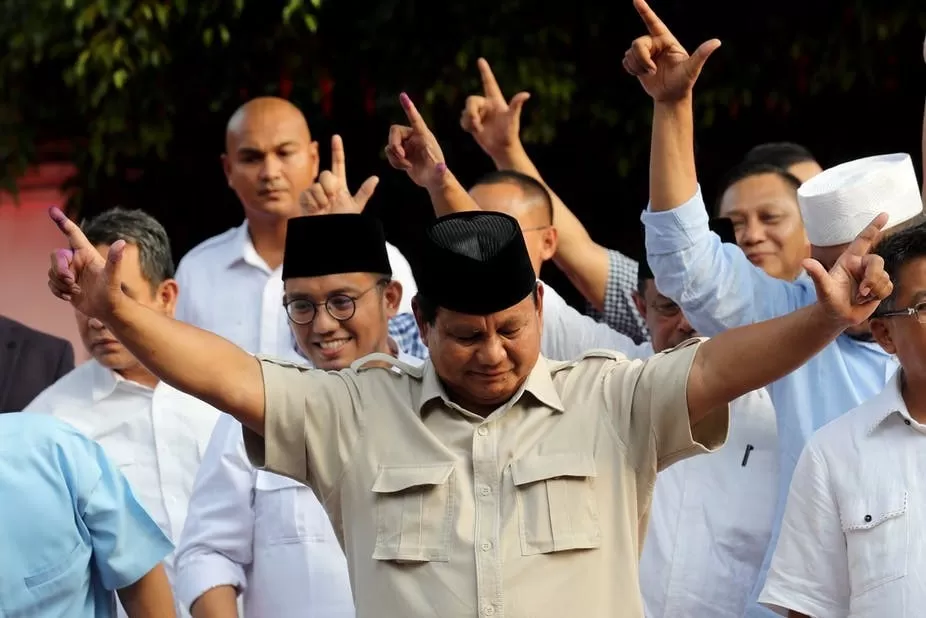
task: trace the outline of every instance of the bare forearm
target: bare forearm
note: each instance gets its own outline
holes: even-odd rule
[[[264,394],[262,372],[257,359],[228,341],[216,335],[158,313],[128,298],[119,304],[106,324],[123,345],[153,373],[168,384],[230,414],[257,433],[263,434]]]
[[[135,583],[119,590],[118,595],[129,618],[175,618],[174,600],[163,565],[159,564]]]
[[[558,237],[557,251],[553,260],[588,301],[599,310],[603,309],[608,282],[609,266],[607,250],[592,239],[584,226],[559,197],[545,182],[520,142],[503,153],[493,156],[493,161],[499,170],[513,170],[531,177],[544,185],[551,197],[553,205],[553,219]]]
[[[766,386],[800,367],[818,353],[846,328],[845,324],[831,317],[821,305],[813,304],[782,317],[726,331],[705,342],[698,351],[689,376],[688,387],[689,414],[693,425],[710,411],[756,389]]]
[[[436,216],[441,217],[449,214],[474,210],[479,210],[478,206],[464,188],[448,170],[443,175],[440,181],[433,186],[426,187]]]
[[[677,102],[665,103],[656,102],[654,108],[650,168],[650,197],[652,211],[666,211],[677,207],[688,201],[697,192],[697,178],[694,154],[694,144],[693,107],[691,97]]]
[[[207,591],[194,601],[191,607],[192,618],[238,618],[237,595],[235,587],[228,585],[214,587]]]

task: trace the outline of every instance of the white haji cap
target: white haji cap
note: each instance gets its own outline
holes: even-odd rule
[[[826,247],[849,243],[881,212],[889,213],[889,220],[884,229],[899,225],[923,212],[922,198],[911,158],[908,154],[899,153],[869,157],[852,161],[827,169],[805,182],[798,190],[798,199],[808,239],[813,246]]]

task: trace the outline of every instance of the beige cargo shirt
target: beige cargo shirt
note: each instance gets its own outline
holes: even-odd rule
[[[692,429],[688,420],[686,380],[700,341],[694,340],[644,361],[628,361],[613,352],[594,351],[573,362],[555,363],[540,357],[521,390],[507,403],[484,419],[450,402],[431,363],[398,371],[376,366],[331,373],[277,361],[262,359],[266,396],[265,439],[245,429],[245,444],[253,464],[311,485],[328,512],[347,556],[358,618],[377,617],[637,618],[643,616],[638,583],[638,559],[657,470],[690,456],[715,449],[725,441],[729,408],[717,409]]]

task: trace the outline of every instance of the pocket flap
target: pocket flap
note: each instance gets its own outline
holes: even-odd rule
[[[529,455],[511,463],[512,478],[516,487],[559,477],[597,477],[596,468],[594,459],[590,455],[575,453],[561,453],[557,454]]]
[[[903,515],[907,511],[908,494],[905,490],[884,488],[870,493],[866,497],[864,493],[845,507],[841,514],[841,519],[844,532],[871,529],[887,521]]]
[[[439,464],[389,466],[385,465],[381,466],[371,490],[376,493],[394,493],[420,486],[437,485],[442,485],[447,482],[454,468],[453,463],[443,463]]]
[[[256,475],[255,484],[255,488],[260,491],[272,491],[291,488],[307,487],[301,483],[287,477],[261,470],[258,470]]]

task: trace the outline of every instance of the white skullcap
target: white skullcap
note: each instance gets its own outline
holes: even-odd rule
[[[808,239],[813,246],[826,247],[849,243],[881,212],[889,213],[889,220],[884,230],[915,217],[924,210],[920,191],[911,157],[905,152],[864,158],[848,162],[828,169],[808,180],[798,189],[798,199]]]

